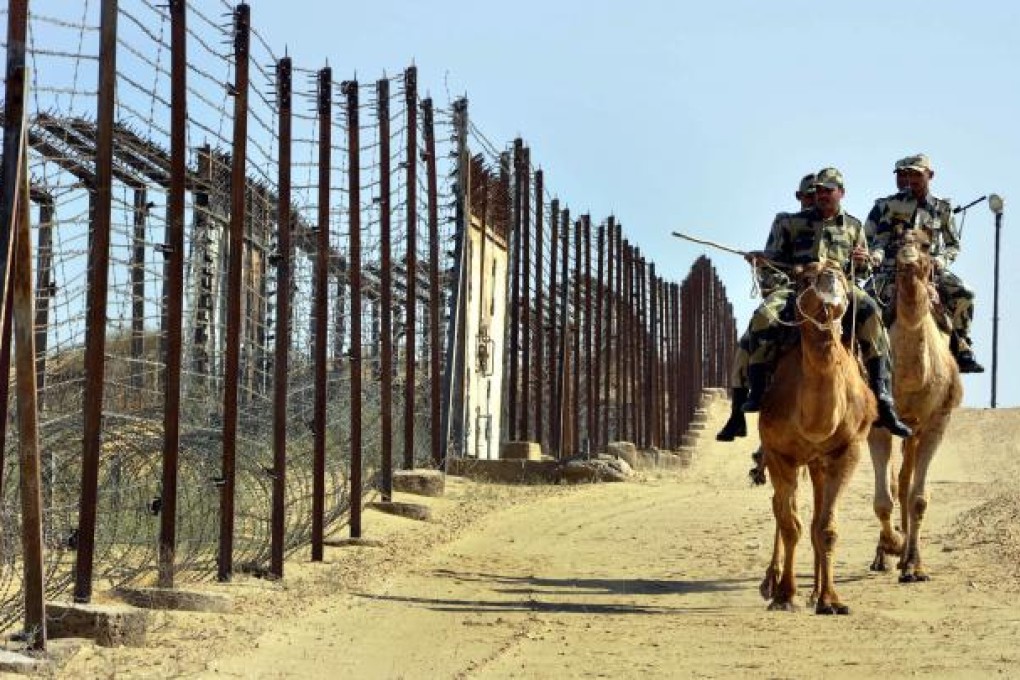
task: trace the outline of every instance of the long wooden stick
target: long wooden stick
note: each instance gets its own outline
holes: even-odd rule
[[[44,650],[46,641],[44,591],[44,556],[43,552],[41,474],[36,387],[34,307],[32,276],[32,260],[29,219],[29,179],[27,163],[27,128],[23,127],[19,198],[16,211],[16,230],[13,237],[15,257],[12,264],[14,332],[16,356],[16,375],[21,479],[22,533],[24,564],[25,626],[31,649]]]
[[[712,247],[728,252],[746,257],[750,254],[746,251],[743,251],[708,240],[695,237],[679,232],[673,231],[672,235],[677,238]]]

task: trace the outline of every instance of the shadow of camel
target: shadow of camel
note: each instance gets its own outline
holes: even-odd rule
[[[523,611],[551,613],[668,614],[724,611],[726,607],[669,606],[616,603],[550,601],[544,598],[560,596],[637,595],[686,595],[732,591],[751,591],[757,582],[753,579],[736,579],[703,581],[587,578],[552,578],[533,576],[508,576],[484,573],[467,573],[442,569],[431,572],[437,577],[452,579],[462,583],[489,584],[494,593],[523,596],[523,599],[501,600],[461,599],[449,599],[361,593],[357,596],[369,599],[422,605],[438,611],[469,611],[480,612]]]

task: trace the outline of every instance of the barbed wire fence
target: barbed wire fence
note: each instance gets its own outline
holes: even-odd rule
[[[330,534],[361,535],[361,502],[372,494],[391,497],[393,469],[443,465],[447,456],[479,456],[468,436],[536,440],[561,457],[595,451],[611,439],[630,438],[645,446],[677,446],[703,384],[723,384],[735,340],[731,308],[711,264],[702,257],[682,284],[666,283],[626,240],[613,216],[596,225],[551,195],[522,141],[500,148],[467,119],[466,99],[441,106],[419,96],[416,68],[369,83],[334,78],[333,69],[291,64],[253,24],[247,4],[143,0],[32,0],[27,17],[28,141],[35,276],[35,343],[42,472],[46,596],[89,601],[95,589],[231,578],[235,571],[282,578],[285,556],[305,549],[317,561]],[[4,455],[0,473],[0,630],[23,618],[23,555],[16,528],[21,520],[16,457]],[[487,352],[486,371],[503,375],[497,413],[468,413],[467,374],[478,369]],[[500,267],[475,268],[467,233],[475,220],[503,254]],[[4,400],[5,452],[16,451],[19,434]],[[459,324],[472,295],[492,300],[487,312],[477,299],[479,323]],[[18,21],[29,3],[19,0],[0,12],[4,23]]]

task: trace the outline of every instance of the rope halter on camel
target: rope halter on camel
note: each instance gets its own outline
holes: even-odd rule
[[[809,282],[795,298],[796,307],[802,320],[797,325],[808,321],[819,330],[824,332],[841,331],[842,319],[847,310],[849,294],[845,277],[840,270],[830,265],[823,265],[822,270],[815,275],[807,274],[802,274],[803,278]],[[821,322],[805,311],[803,307],[803,300],[808,292],[813,292],[817,298],[821,301],[826,320]],[[832,314],[833,308],[839,309],[838,314]]]

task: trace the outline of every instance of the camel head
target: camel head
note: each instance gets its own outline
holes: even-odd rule
[[[841,320],[848,307],[849,288],[846,277],[841,268],[831,262],[821,261],[794,268],[794,274],[797,290],[796,300],[799,319],[810,322],[805,326],[812,326],[823,331],[832,331],[838,336]]]
[[[896,258],[896,287],[898,300],[913,309],[927,309],[927,302],[930,297],[929,284],[932,280],[933,265],[930,253],[930,238],[921,230],[909,230],[905,234]]]

